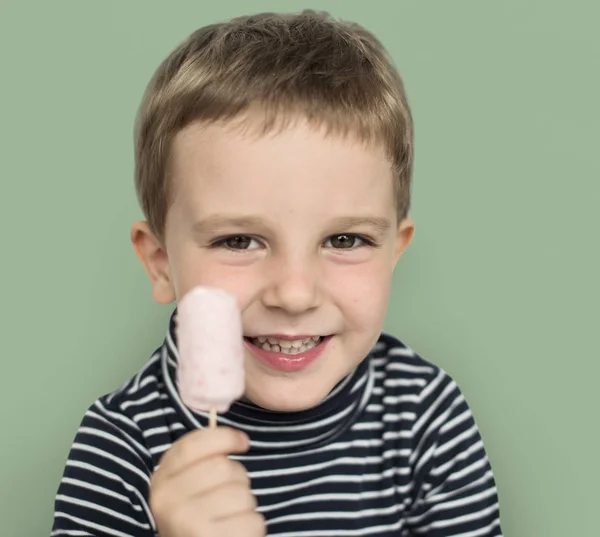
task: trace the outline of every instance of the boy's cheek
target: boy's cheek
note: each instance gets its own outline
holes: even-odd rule
[[[249,267],[233,267],[212,261],[204,256],[194,255],[189,255],[181,260],[178,272],[178,299],[197,285],[216,287],[226,290],[237,298],[242,308],[256,287],[256,280],[257,270]]]
[[[346,296],[351,295],[353,301],[358,302],[369,301],[369,297],[376,300],[380,297],[384,297],[390,292],[393,273],[388,263],[383,259],[378,259],[367,263],[344,267],[334,267],[326,273],[329,289],[339,289],[339,294]]]
[[[347,323],[352,325],[357,330],[361,331],[373,329],[378,330],[378,326],[382,323],[388,306],[391,288],[391,278],[388,268],[383,263],[379,266],[365,267],[355,267],[355,271],[347,272],[329,280],[327,287],[331,298],[343,312]]]

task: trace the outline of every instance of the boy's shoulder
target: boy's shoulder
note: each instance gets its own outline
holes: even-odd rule
[[[376,379],[376,383],[384,395],[384,401],[411,401],[417,404],[414,410],[418,413],[426,412],[431,405],[437,405],[441,400],[445,400],[445,404],[459,403],[464,400],[463,392],[452,376],[440,366],[426,359],[403,341],[392,335],[384,332],[380,337],[371,354],[370,358]]]
[[[402,340],[391,334],[386,332],[382,332],[372,352],[372,358],[376,366],[382,368],[390,374],[396,373],[406,376],[416,376],[428,379],[432,379],[441,375],[448,376],[447,372],[443,370],[440,366],[426,359],[417,352]]]
[[[106,451],[114,454],[118,452],[118,457],[130,464],[141,464],[144,472],[149,473],[157,464],[162,452],[159,448],[163,443],[167,445],[186,430],[168,393],[170,378],[165,378],[165,357],[162,346],[151,355],[142,367],[118,388],[95,399],[86,410],[77,432],[76,444],[96,446],[100,442],[105,445]]]
[[[158,403],[165,388],[165,381],[163,373],[163,359],[161,348],[158,348],[137,372],[131,376],[118,388],[99,397],[94,404],[101,405],[109,410],[119,412],[124,415],[133,417],[137,414],[140,406],[151,407],[154,400]]]
[[[145,443],[144,432],[148,421],[155,414],[160,414],[164,412],[165,400],[165,384],[162,371],[162,358],[160,349],[155,352],[137,372],[131,376],[118,388],[102,395],[94,400],[85,413],[81,426],[85,427],[101,429],[110,434],[124,438],[130,443],[134,439],[144,454],[148,455],[148,451],[140,447]]]

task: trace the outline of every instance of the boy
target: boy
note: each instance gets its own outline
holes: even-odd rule
[[[70,453],[55,502],[53,536],[217,537],[296,536],[437,536],[489,537],[501,535],[497,494],[490,465],[469,408],[452,378],[382,331],[394,267],[412,239],[414,226],[408,215],[413,156],[412,120],[401,80],[378,41],[363,28],[308,11],[298,15],[261,14],[199,29],[167,58],[149,84],[140,109],[136,132],[136,186],[146,220],[133,225],[130,236],[136,253],[150,278],[154,300],[162,304],[175,302],[196,285],[220,286],[235,295],[242,311],[245,339],[246,394],[223,416],[216,430],[207,429],[207,417],[183,406],[176,387],[177,350],[175,309],[164,342],[144,368],[121,389],[99,399],[86,413]]]

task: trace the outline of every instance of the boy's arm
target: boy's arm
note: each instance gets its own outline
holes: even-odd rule
[[[411,462],[414,474],[414,501],[407,520],[412,535],[432,537],[498,537],[502,535],[500,524],[498,495],[491,467],[483,445],[482,439],[468,405],[455,382],[441,370],[437,375],[423,390],[420,397],[420,410],[413,427],[413,454]]]
[[[96,537],[155,537],[154,522],[148,506],[148,496],[152,461],[139,428],[129,417],[99,400],[87,411],[72,445],[61,482],[55,500],[54,517],[51,537],[79,536]]]

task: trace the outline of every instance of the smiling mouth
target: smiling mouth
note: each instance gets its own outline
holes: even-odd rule
[[[267,351],[293,355],[302,353],[312,349],[319,345],[325,338],[321,336],[314,336],[307,338],[296,340],[287,340],[269,337],[244,338],[253,345]]]

